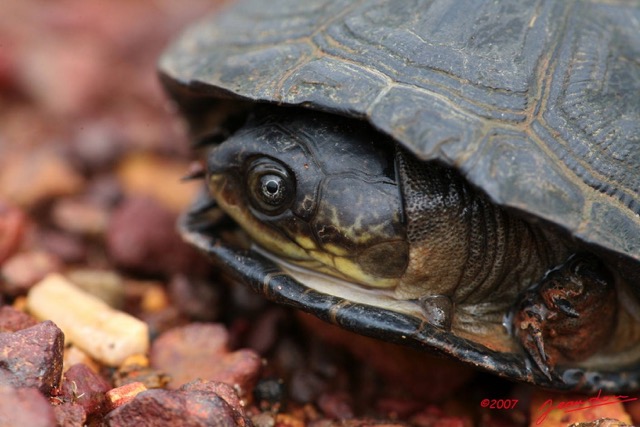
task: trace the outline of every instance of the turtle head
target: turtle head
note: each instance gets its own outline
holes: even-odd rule
[[[393,145],[390,141],[379,141],[381,135],[370,128],[368,124],[314,112],[304,112],[287,109],[283,112],[256,114],[227,140],[210,152],[207,162],[207,182],[210,193],[224,210],[264,249],[279,259],[354,282],[380,288],[394,287],[404,273],[408,262],[408,251],[400,190],[396,180]]]

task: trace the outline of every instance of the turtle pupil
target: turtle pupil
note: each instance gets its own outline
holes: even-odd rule
[[[268,174],[260,177],[260,184],[261,190],[260,192],[262,201],[266,204],[274,207],[278,207],[284,202],[287,197],[287,187],[283,178],[277,175]]]
[[[279,184],[274,180],[269,180],[264,187],[266,190],[270,195],[274,195],[278,192],[279,188]]]

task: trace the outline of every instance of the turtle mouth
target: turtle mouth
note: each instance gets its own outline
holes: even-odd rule
[[[311,290],[357,304],[361,304],[413,316],[427,320],[418,304],[412,300],[402,300],[397,298],[393,290],[369,287],[328,274],[323,273],[314,268],[306,268],[278,257],[255,244],[250,249],[270,260],[280,267],[284,273],[290,276]]]
[[[237,224],[231,216],[220,208],[216,199],[211,197],[207,190],[203,190],[188,212],[179,221],[179,231],[186,240],[205,252],[209,252],[209,240],[246,253],[257,254],[272,263],[284,274],[294,279],[307,289],[351,303],[364,305],[402,314],[427,321],[419,304],[413,300],[398,299],[393,289],[367,286],[356,282],[345,276],[340,278],[340,271],[325,272],[323,263],[314,259],[295,259],[295,261],[277,255],[255,242],[245,229]],[[242,277],[245,272],[239,272]]]
[[[295,253],[291,250],[281,251],[287,255],[280,255],[264,246],[253,238],[252,234],[247,232],[253,224],[238,225],[236,216],[225,213],[219,206],[219,201],[208,194],[203,194],[195,206],[203,206],[207,209],[198,208],[192,209],[189,215],[192,222],[206,223],[214,229],[208,231],[215,233],[216,222],[210,222],[213,215],[207,212],[218,211],[217,217],[220,224],[220,229],[228,230],[232,228],[235,243],[240,242],[242,247],[260,255],[277,265],[282,271],[302,284],[309,289],[358,304],[363,304],[413,316],[427,320],[419,305],[415,301],[398,299],[393,288],[376,286],[368,286],[354,280],[336,268],[329,268],[326,263],[311,257],[304,257],[305,252]],[[234,225],[229,228],[226,218]],[[263,235],[262,229],[253,234]],[[272,240],[266,239],[268,244]]]

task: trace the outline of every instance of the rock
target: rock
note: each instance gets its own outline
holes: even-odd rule
[[[36,388],[46,394],[59,385],[62,373],[62,369],[64,338],[62,331],[51,321],[45,321],[29,328],[13,332],[0,333],[0,384],[6,384],[19,388]]]
[[[60,263],[56,256],[49,253],[41,251],[32,251],[15,254],[5,262],[0,270],[0,274],[2,278],[2,291],[9,295],[14,296],[26,294],[33,285],[49,274],[60,269]]]
[[[102,377],[83,364],[77,364],[70,367],[64,375],[61,387],[62,396],[65,400],[82,406],[88,415],[101,412],[104,408],[105,400],[105,393],[111,389],[111,385]]]
[[[109,390],[106,394],[106,407],[107,411],[111,411],[132,401],[138,394],[147,390],[146,386],[142,383],[138,382],[134,382]]]
[[[49,276],[44,280],[32,288],[28,295],[27,302],[29,311],[41,319],[50,319],[56,322],[65,333],[68,342],[73,343],[96,359],[109,366],[117,366],[129,355],[147,352],[149,344],[148,328],[145,323],[126,313],[113,309],[101,300],[85,292],[73,285],[61,275],[54,274]]]
[[[38,323],[36,319],[24,312],[17,310],[10,306],[0,306],[0,333],[5,332],[14,332],[34,326]]]
[[[66,402],[59,405],[53,406],[57,427],[84,427],[87,419],[87,415],[84,408],[80,405],[74,403]]]
[[[124,427],[144,425],[147,427],[200,426],[224,427],[229,426],[251,426],[251,421],[238,411],[233,409],[224,399],[214,393],[201,390],[168,390],[152,389],[138,394],[131,402],[119,407],[108,414],[106,422],[109,427]]]
[[[151,351],[151,365],[165,372],[173,379],[168,386],[173,389],[198,378],[227,383],[243,390],[241,394],[250,393],[257,378],[262,364],[261,358],[254,352],[246,349],[230,352],[227,346],[228,334],[222,325],[212,324],[194,323],[189,325],[172,329],[166,332],[154,341]]]
[[[109,255],[117,265],[123,268],[147,274],[170,274],[180,271],[189,271],[193,265],[201,262],[192,249],[184,243],[176,231],[177,215],[171,212],[165,207],[154,199],[143,197],[127,198],[112,214],[107,233],[107,244]]]
[[[57,425],[54,410],[45,397],[36,388],[15,388],[5,385],[0,385],[0,427],[54,427]],[[1,379],[0,383],[5,383]]]
[[[201,380],[199,379],[183,385],[179,390],[188,391],[199,391],[214,394],[222,398],[230,407],[239,412],[243,412],[244,410],[243,404],[240,399],[235,389],[231,385],[220,382]]]

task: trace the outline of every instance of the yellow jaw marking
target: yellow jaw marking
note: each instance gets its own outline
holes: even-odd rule
[[[222,197],[222,189],[225,184],[225,178],[221,176],[213,176],[210,180],[210,191],[219,204],[250,236],[256,242],[261,246],[272,252],[275,256],[302,265],[311,265],[318,271],[350,281],[359,283],[372,288],[392,288],[398,285],[398,279],[382,279],[365,273],[355,261],[347,257],[350,253],[345,249],[334,244],[328,244],[323,248],[319,248],[315,241],[307,236],[297,236],[293,241],[284,235],[263,224],[250,213],[247,207],[242,204],[230,203]]]

